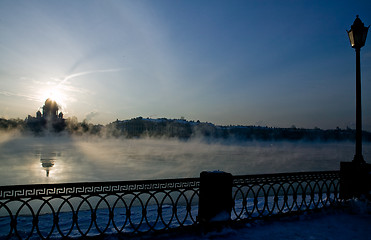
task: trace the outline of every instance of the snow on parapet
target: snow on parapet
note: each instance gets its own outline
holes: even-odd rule
[[[226,211],[223,211],[219,213],[214,217],[209,221],[211,222],[222,222],[229,221],[231,218],[231,214]]]

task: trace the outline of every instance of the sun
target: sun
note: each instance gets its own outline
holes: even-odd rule
[[[67,97],[66,96],[62,91],[57,88],[51,88],[44,91],[41,98],[42,98],[41,101],[45,101],[46,99],[50,99],[56,102],[60,107],[65,108],[66,106],[66,101]]]

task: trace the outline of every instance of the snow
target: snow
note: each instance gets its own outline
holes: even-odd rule
[[[354,215],[345,212],[335,213],[301,216],[298,218],[293,218],[285,220],[266,222],[260,222],[253,224],[247,224],[245,228],[239,230],[227,229],[231,233],[225,239],[307,239],[345,239],[371,239],[371,232],[370,228],[371,220],[371,215]]]
[[[349,240],[353,239],[366,240],[371,240],[371,213],[353,213],[355,211],[349,210],[329,210],[318,213],[314,213],[281,219],[265,220],[260,220],[238,226],[231,226],[206,233],[194,232],[175,234],[162,234],[158,236],[152,236],[147,239],[163,239],[186,240],[191,240],[200,239],[204,240],[215,239],[229,240],[235,239],[258,240],[270,239],[281,240],[320,240],[324,239],[329,240]],[[113,235],[106,238],[108,240],[117,240],[122,239],[118,236]]]
[[[230,215],[227,211],[223,211],[219,213],[209,221],[213,222],[228,221],[230,219],[231,215],[231,213]]]
[[[328,209],[315,213],[311,213],[290,217],[268,220],[257,220],[252,222],[235,225],[231,225],[220,229],[205,233],[199,232],[189,232],[174,234],[162,234],[157,236],[143,237],[140,239],[161,239],[190,240],[201,239],[205,240],[214,239],[230,240],[235,239],[258,240],[268,239],[283,240],[320,240],[324,239],[329,240],[348,240],[352,239],[367,240],[371,240],[371,202],[352,201],[349,208],[341,209]],[[112,235],[103,239],[112,240],[117,240],[122,239],[117,235]]]

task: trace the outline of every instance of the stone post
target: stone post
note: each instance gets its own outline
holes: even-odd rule
[[[203,171],[200,175],[200,185],[199,202],[198,219],[201,224],[205,223],[216,222],[220,222],[229,221],[231,217],[231,213],[233,204],[232,195],[232,189],[233,181],[232,174],[219,171],[209,172]]]
[[[362,197],[371,198],[371,164],[364,163],[360,164],[354,161],[352,162],[341,162],[340,167],[340,198],[345,200],[355,198],[360,198]]]

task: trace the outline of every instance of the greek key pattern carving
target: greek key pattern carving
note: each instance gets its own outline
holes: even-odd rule
[[[327,179],[330,180],[339,178],[339,171],[321,171],[317,172],[290,173],[276,174],[272,174],[254,175],[234,176],[234,184],[238,185],[251,184],[259,183],[260,184],[264,184],[284,182],[297,182],[308,181],[323,180]]]
[[[171,179],[159,180],[133,181],[118,182],[84,183],[53,184],[47,184],[7,186],[0,186],[0,199],[10,199],[33,198],[38,198],[52,196],[75,195],[85,195],[115,193],[142,191],[151,191],[179,189],[189,189],[199,187],[199,178],[189,178],[187,179]]]

